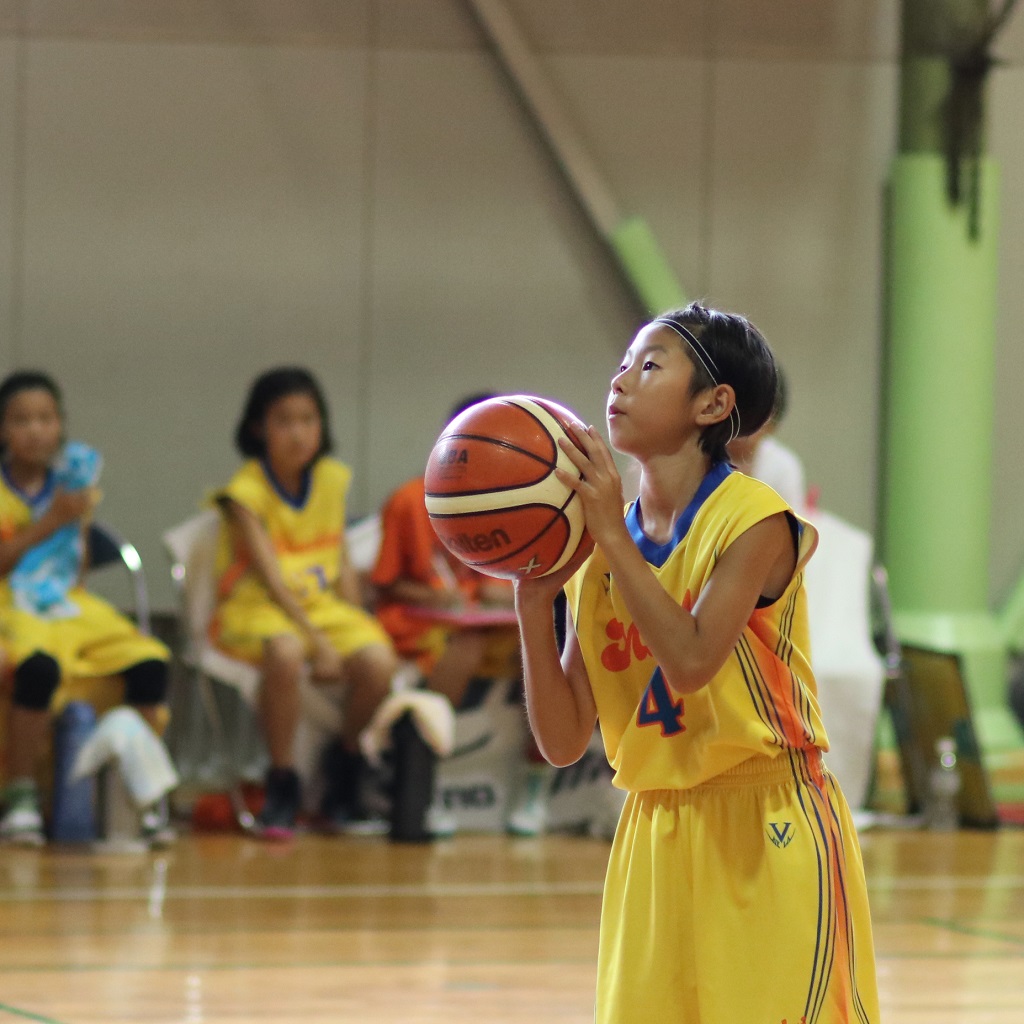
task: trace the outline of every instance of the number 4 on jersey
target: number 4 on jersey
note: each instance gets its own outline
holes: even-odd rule
[[[659,666],[655,671],[638,707],[637,722],[638,726],[660,725],[662,736],[672,736],[685,731],[686,727],[682,721],[684,714],[684,703],[682,698],[673,699]]]

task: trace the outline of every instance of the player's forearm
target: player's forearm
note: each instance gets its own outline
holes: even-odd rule
[[[346,562],[342,564],[335,586],[335,592],[342,600],[358,607],[362,605],[362,590],[358,574],[352,565]]]
[[[20,529],[8,540],[0,543],[0,578],[5,577],[12,571],[23,556],[29,549],[40,543],[52,534],[57,528],[48,516],[44,516]]]
[[[711,662],[701,641],[696,620],[689,610],[678,604],[662,585],[633,541],[628,537],[623,543],[603,548],[614,578],[617,591],[625,604],[645,646],[650,650],[670,686],[679,693],[692,693],[704,686],[713,676],[719,666]]]
[[[555,638],[550,603],[519,601],[517,605],[522,641],[524,684],[529,722],[540,752],[552,765],[563,766],[574,763],[583,755],[590,741],[596,720],[589,692],[583,693],[562,667]]]
[[[285,583],[276,564],[270,565],[260,565],[260,559],[255,559],[255,566],[270,598],[306,636],[312,636],[317,631],[309,619],[302,604]]]

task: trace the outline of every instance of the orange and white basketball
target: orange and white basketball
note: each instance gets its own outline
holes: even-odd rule
[[[572,558],[583,536],[585,523],[579,496],[555,477],[556,466],[576,475],[577,471],[556,440],[565,436],[571,440],[570,423],[584,429],[579,417],[549,399],[519,395],[494,397],[466,409],[445,428],[430,454],[425,475],[426,505],[433,528],[446,548],[464,563],[485,574],[508,579],[543,576],[562,567]]]

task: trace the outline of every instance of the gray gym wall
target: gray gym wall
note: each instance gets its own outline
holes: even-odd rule
[[[238,465],[230,440],[247,384],[263,368],[288,361],[309,364],[327,387],[339,455],[355,469],[351,514],[372,512],[392,487],[419,471],[453,398],[482,388],[547,394],[601,423],[607,381],[635,324],[631,303],[459,0],[0,0],[0,372],[27,365],[52,370],[66,389],[70,435],[96,443],[106,456],[102,517],[135,541],[142,553],[158,609],[174,603],[159,535],[187,515]],[[896,136],[898,0],[508,0],[625,211],[646,217],[689,294],[746,313],[764,329],[789,373],[792,406],[780,435],[802,454],[823,506],[869,529],[875,513],[882,313],[882,195]],[[992,601],[1002,601],[1024,563],[1024,480],[1016,456],[1024,425],[1018,382],[1024,379],[1024,132],[1024,16],[1018,15],[1001,40],[992,86],[990,146],[1003,167],[1002,267],[991,583]]]

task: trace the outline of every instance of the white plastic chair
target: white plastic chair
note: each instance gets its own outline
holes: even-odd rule
[[[183,645],[181,657],[193,680],[219,756],[227,760],[229,738],[212,684],[218,683],[231,687],[251,708],[255,705],[259,687],[259,670],[252,665],[226,655],[210,642],[208,632],[216,603],[215,563],[221,518],[217,509],[206,510],[165,532],[163,542],[172,564],[171,574],[179,592]],[[304,724],[318,730],[337,734],[341,725],[341,710],[320,690],[304,679],[301,689]],[[240,774],[236,766],[227,764],[229,775],[229,793],[236,818],[243,828],[250,829],[254,823],[252,814],[247,810],[241,791]]]
[[[818,683],[821,710],[831,746],[825,760],[842,787],[852,809],[860,812],[866,805],[872,773],[876,725],[882,706],[887,667],[874,642],[871,621],[871,598],[873,546],[872,536],[826,511],[820,509],[809,516],[819,533],[819,546],[806,568],[812,668]]]

